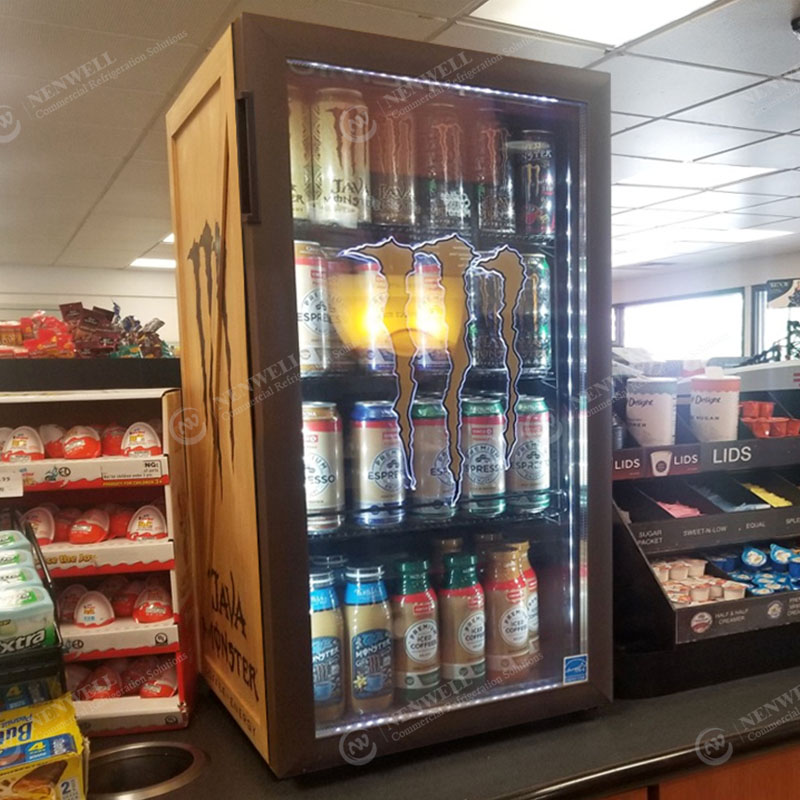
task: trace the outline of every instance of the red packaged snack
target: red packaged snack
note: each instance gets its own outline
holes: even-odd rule
[[[45,453],[48,458],[64,458],[63,438],[65,434],[65,430],[61,426],[54,424],[46,424],[39,427],[39,434],[45,449]]]
[[[154,656],[145,656],[134,659],[131,663],[128,669],[122,673],[123,693],[126,696],[134,696],[139,694],[142,687],[152,676],[158,674],[160,663],[158,658]]]
[[[93,544],[103,541],[108,538],[110,521],[108,513],[96,508],[85,512],[71,525],[69,536],[69,542],[73,544]]]
[[[57,600],[58,618],[60,623],[72,623],[74,620],[74,615],[75,609],[79,601],[88,591],[85,586],[78,584],[71,584],[64,589],[59,595]]]
[[[111,512],[110,517],[109,538],[125,538],[128,533],[129,524],[134,514],[134,509],[126,507],[118,506]]]
[[[55,530],[54,541],[63,543],[69,541],[70,529],[72,525],[81,515],[81,511],[76,508],[67,508],[59,510],[54,516]]]
[[[139,624],[149,624],[166,621],[174,617],[169,593],[162,588],[154,586],[144,589],[136,599],[133,611],[133,619]]]
[[[163,539],[168,536],[165,517],[160,510],[153,505],[146,505],[138,509],[129,521],[126,534],[128,539],[135,541]]]
[[[122,575],[110,575],[103,579],[96,590],[105,595],[111,602],[117,593],[123,590],[129,583],[128,579]]]
[[[165,666],[164,670],[159,670],[157,674],[152,677],[143,684],[139,693],[140,697],[145,698],[160,698],[171,697],[176,694],[178,687],[177,671],[175,666]]]
[[[20,426],[14,430],[4,445],[2,456],[3,462],[18,462],[22,463],[31,461],[44,459],[44,446],[37,431],[30,426]]]
[[[154,456],[162,454],[162,450],[160,438],[152,426],[145,422],[135,422],[126,431],[122,443],[122,454],[126,456]]]
[[[99,435],[95,429],[89,426],[74,426],[63,436],[63,446],[65,459],[86,459],[95,458],[101,455],[102,449]]]
[[[27,511],[22,517],[22,524],[30,524],[37,542],[41,546],[47,545],[53,542],[55,538],[55,522],[53,513],[51,509],[44,506],[38,506]]]
[[[91,700],[115,698],[121,697],[123,693],[122,679],[117,671],[105,665],[101,665],[91,673],[89,677],[76,691],[76,697],[80,700]]]
[[[120,618],[127,617],[132,617],[136,601],[139,596],[145,588],[144,582],[138,581],[132,581],[115,595],[112,601],[112,607],[116,616]]]
[[[98,591],[88,591],[78,601],[75,607],[73,620],[76,625],[86,628],[95,628],[107,625],[114,621],[115,615],[111,604],[107,597]]]
[[[122,443],[125,433],[125,429],[121,426],[115,423],[111,423],[105,427],[101,436],[102,452],[103,456],[122,456]]]

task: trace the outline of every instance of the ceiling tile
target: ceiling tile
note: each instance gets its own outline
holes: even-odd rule
[[[768,196],[755,194],[741,194],[717,191],[705,191],[685,197],[659,204],[653,208],[682,211],[695,211],[718,212],[732,211],[753,206],[759,206],[768,200]]]
[[[796,0],[738,0],[706,13],[633,46],[632,52],[689,62],[770,75],[778,75],[796,67],[800,59],[797,40],[792,33],[789,22],[800,13]]]
[[[777,230],[790,231],[793,233],[800,233],[800,217],[795,218],[781,220],[779,223],[767,223],[762,226],[753,226],[756,227],[764,227],[768,229],[773,229]]]
[[[800,167],[800,136],[784,135],[711,156],[703,160],[703,162],[735,165],[773,167],[783,169]]]
[[[637,174],[640,174],[649,164],[653,163],[652,160],[646,160],[642,158],[619,155],[612,155],[611,160],[612,182],[618,182],[625,181]]]
[[[166,163],[167,159],[167,137],[166,132],[165,117],[161,117],[149,131],[140,143],[134,152],[133,157],[138,160],[158,161]]]
[[[653,118],[636,115],[617,113],[611,113],[611,133],[615,134],[622,131],[647,122]]]
[[[687,107],[744,87],[758,81],[755,77],[705,68],[685,65],[627,55],[612,57],[598,65],[595,70],[611,73],[611,111],[656,116],[667,115]]]
[[[59,266],[88,267],[97,268],[113,268],[120,269],[128,267],[133,259],[139,256],[135,246],[116,250],[107,246],[77,247],[71,244],[58,258],[55,263]]]
[[[612,189],[612,207],[623,209],[636,208],[662,202],[692,193],[684,189],[673,189],[656,187],[638,186],[614,185]]]
[[[724,191],[789,196],[800,196],[800,171],[786,171],[772,174],[730,184],[724,187]]]
[[[293,20],[411,39],[425,39],[442,27],[446,19],[440,16],[434,16],[429,12],[424,16],[412,12],[373,6],[346,0],[243,0],[237,8],[241,11],[265,14]]]
[[[478,23],[468,22],[458,22],[433,39],[435,43],[497,53],[503,53],[510,56],[578,67],[583,67],[603,56],[603,50],[599,48],[558,41],[549,38],[499,31]]]
[[[437,16],[453,17],[475,5],[473,0],[437,0],[433,3],[428,0],[361,0],[371,5],[409,11],[413,11],[423,14],[429,14],[434,11]]]
[[[181,41],[193,44],[203,44],[213,31],[231,19],[221,19],[224,13],[229,12],[230,0],[169,0],[168,4],[160,0],[136,0],[135,4],[122,4],[99,0],[82,0],[78,3],[54,3],[50,0],[3,0],[0,10],[0,17],[15,18],[44,22],[69,28],[84,28],[88,30],[122,34],[127,36],[161,40],[186,32],[186,37]]]
[[[757,212],[754,208],[754,213],[759,213],[781,215],[796,217],[800,217],[800,198],[796,197],[774,201],[758,206]]]
[[[640,229],[661,227],[699,219],[704,216],[704,212],[664,210],[660,207],[654,208],[635,209],[614,215],[613,220],[614,225],[620,224]]]
[[[651,185],[680,188],[711,189],[738,180],[742,180],[772,171],[768,168],[756,168],[694,162],[674,162],[651,159],[639,159],[642,169],[629,177],[623,178],[620,182],[628,184]]]
[[[59,253],[62,247],[61,242],[46,235],[38,236],[27,236],[3,242],[3,246],[0,250],[0,264],[17,266],[24,265],[34,266],[51,264]]]
[[[720,151],[757,141],[765,137],[763,133],[739,129],[669,120],[658,120],[613,136],[611,144],[613,153],[617,154],[680,160],[684,161],[698,159]]]
[[[32,78],[30,92],[44,91],[59,93],[44,105],[52,104],[83,86],[92,92],[98,81],[103,81],[102,85],[167,93],[172,89],[177,77],[198,55],[198,47],[180,42],[162,46],[156,39],[148,40],[72,27],[67,28],[50,24],[5,18],[0,26],[0,72]],[[50,84],[65,77],[67,89]],[[27,105],[34,107],[36,100]]]
[[[686,227],[701,229],[726,230],[754,227],[760,225],[769,225],[778,229],[785,217],[773,215],[762,215],[754,213],[754,208],[752,212],[737,212],[712,215],[693,222]]]
[[[781,80],[772,80],[702,105],[676,115],[680,119],[734,126],[780,133],[784,133],[800,128],[800,83],[795,81]]]

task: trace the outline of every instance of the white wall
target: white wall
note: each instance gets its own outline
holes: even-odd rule
[[[87,307],[98,306],[111,309],[114,301],[118,302],[123,316],[134,315],[144,324],[155,316],[166,323],[159,333],[166,342],[175,343],[179,341],[175,280],[175,270],[111,269],[55,267],[22,267],[0,266],[0,318],[15,318],[39,308],[57,311],[60,303],[80,301]]]
[[[800,278],[800,253],[793,253],[768,255],[762,258],[718,263],[706,267],[697,266],[672,272],[668,270],[650,275],[614,280],[612,284],[612,295],[614,304],[656,299],[762,284],[770,279],[785,278]]]

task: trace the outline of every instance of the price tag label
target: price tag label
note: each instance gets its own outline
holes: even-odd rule
[[[0,468],[0,498],[20,497],[23,496],[23,484],[22,473],[19,468],[11,467]]]

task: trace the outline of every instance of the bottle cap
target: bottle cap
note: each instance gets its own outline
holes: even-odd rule
[[[332,587],[335,581],[333,572],[329,571],[314,571],[309,574],[309,582],[311,590]]]
[[[366,565],[364,566],[351,566],[346,569],[346,576],[348,581],[357,582],[365,582],[381,580],[385,576],[385,571],[383,565]]]
[[[462,553],[451,553],[444,556],[444,561],[445,565],[448,570],[462,570],[477,567],[477,558],[474,554]]]
[[[429,566],[429,562],[426,560],[417,560],[413,561],[402,561],[397,564],[397,569],[400,574],[404,576],[417,575],[423,575],[427,573]]]

